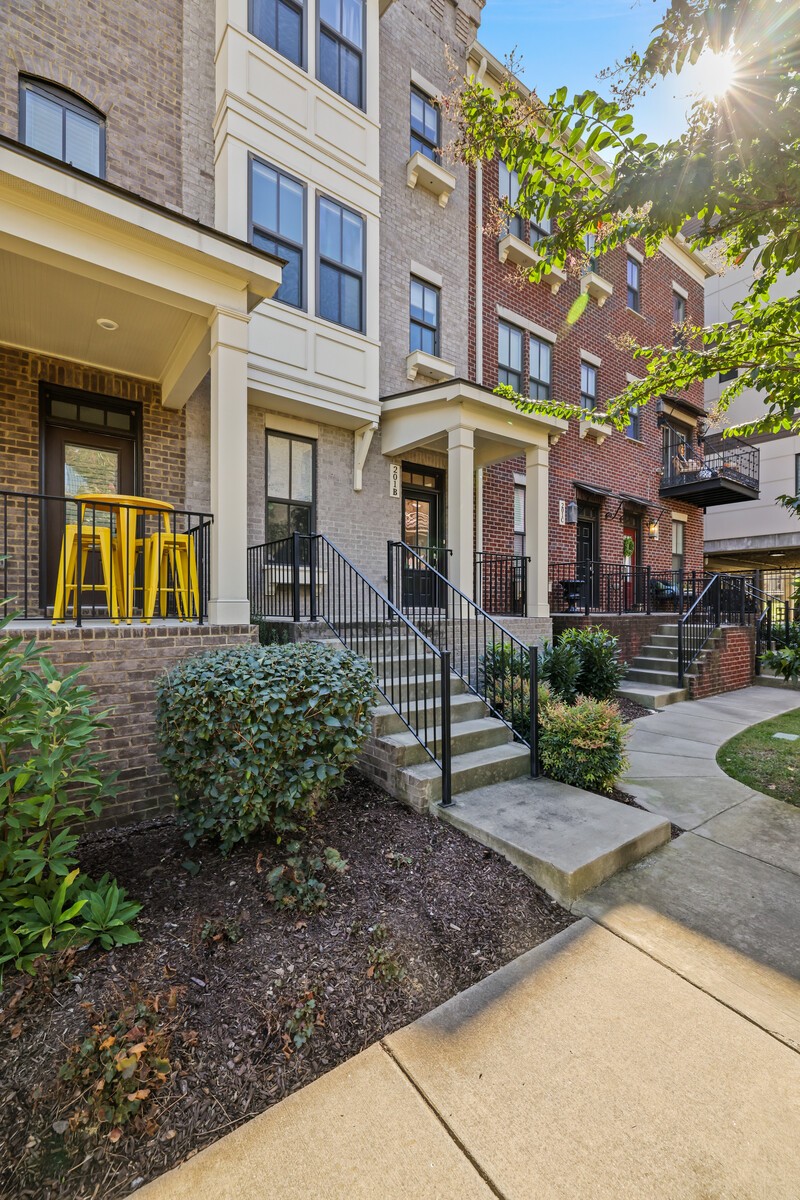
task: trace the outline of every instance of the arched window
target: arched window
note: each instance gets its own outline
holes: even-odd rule
[[[102,178],[105,174],[105,120],[102,114],[69,91],[39,80],[20,77],[20,101],[19,136],[22,143],[79,169]]]

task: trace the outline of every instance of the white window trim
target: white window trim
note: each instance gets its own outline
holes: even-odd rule
[[[631,257],[638,261],[640,265],[645,263],[645,256],[629,242],[627,242],[625,248],[627,254]]]
[[[594,366],[598,368],[602,366],[602,359],[587,351],[581,350],[580,353],[580,357],[582,361]]]
[[[674,281],[672,283],[672,290],[679,295],[688,302],[689,294],[687,290],[682,286]]]
[[[642,379],[631,374],[627,372],[626,377],[626,382],[629,384],[635,384],[642,381]]]
[[[518,314],[498,304],[496,308],[498,319],[514,325],[535,336],[554,344],[557,340],[557,334]]]
[[[671,514],[671,520],[686,523],[688,522],[688,515],[684,513],[681,513],[673,511]]]
[[[442,98],[443,89],[433,84],[420,73],[412,68],[410,75],[411,84],[422,92],[427,94],[430,99],[438,101]]]
[[[319,440],[319,425],[295,418],[276,413],[264,413],[264,429],[314,440]]]
[[[513,481],[515,486],[519,486],[523,487],[527,486],[527,478],[526,474],[522,474],[515,472],[513,475]]]
[[[412,259],[410,266],[410,271],[412,275],[433,286],[440,289],[443,287],[443,279],[442,275],[425,266],[421,265]]]

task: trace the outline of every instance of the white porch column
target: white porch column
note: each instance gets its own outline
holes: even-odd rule
[[[469,598],[473,598],[474,572],[474,430],[461,426],[448,430],[447,512],[448,544],[452,551],[448,569],[450,581]]]
[[[549,492],[548,475],[549,451],[546,446],[537,446],[526,449],[526,493],[525,497],[526,551],[530,558],[527,574],[528,617],[547,617],[549,613],[548,580],[548,496]]]
[[[247,585],[247,409],[248,315],[228,310],[217,310],[210,322],[211,337],[210,490],[214,521],[211,538],[209,619],[212,624],[248,624],[250,618]]]

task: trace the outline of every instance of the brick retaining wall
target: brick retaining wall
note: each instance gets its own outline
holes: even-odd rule
[[[717,631],[706,647],[704,652],[692,668],[686,679],[691,699],[700,699],[753,685],[754,678],[755,630],[750,627],[724,627]]]
[[[630,665],[643,646],[647,644],[662,625],[676,623],[677,618],[668,614],[654,615],[635,614],[621,615],[605,615],[595,614],[588,617],[577,614],[554,614],[552,618],[554,637],[558,635],[568,628],[586,628],[592,626],[601,626],[618,638],[620,657]]]

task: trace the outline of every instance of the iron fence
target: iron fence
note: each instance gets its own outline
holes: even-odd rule
[[[527,616],[527,580],[529,557],[510,554],[485,552],[476,552],[474,563],[474,580],[475,594],[481,607],[490,615]]]
[[[586,616],[596,613],[622,615],[628,613],[684,613],[704,588],[706,581],[705,573],[654,569],[648,566],[588,560],[580,562],[550,564],[549,575],[550,606],[553,613],[580,613]]]

